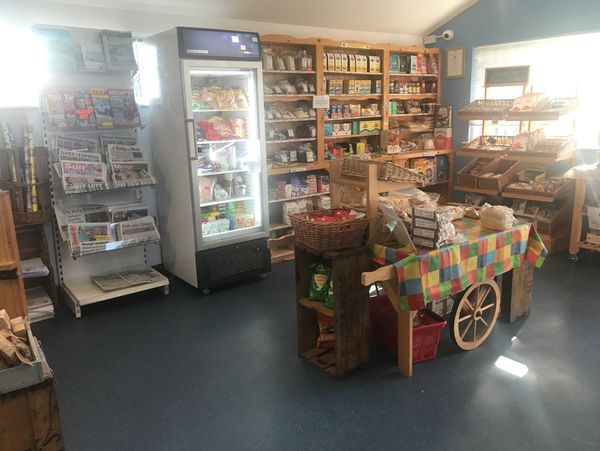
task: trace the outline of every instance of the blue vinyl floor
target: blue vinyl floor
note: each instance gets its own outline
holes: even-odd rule
[[[33,325],[55,373],[66,448],[70,450],[386,450],[528,450],[600,450],[600,257],[587,256],[572,264],[565,254],[551,257],[535,275],[533,308],[530,316],[510,324],[499,322],[486,344],[472,352],[458,352],[444,329],[438,359],[415,365],[413,378],[400,377],[393,358],[373,344],[369,364],[336,382],[296,356],[296,341],[293,263],[276,265],[269,277],[215,291],[206,297],[181,282],[174,282],[171,296],[148,295],[90,306],[77,321],[61,304],[56,319]],[[527,366],[528,373],[520,378],[494,365],[501,355]]]

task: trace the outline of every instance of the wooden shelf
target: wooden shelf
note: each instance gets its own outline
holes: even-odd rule
[[[287,229],[292,228],[292,226],[288,224],[282,223],[270,223],[269,230],[270,231],[284,230]]]
[[[277,249],[271,250],[271,263],[274,264],[280,263],[288,261],[293,261],[295,258],[295,253],[294,249],[288,249],[285,248],[281,249]]]
[[[528,200],[533,201],[550,203],[554,202],[558,199],[563,198],[570,190],[566,189],[563,193],[556,196],[540,194],[535,194],[537,193],[532,191],[532,194],[519,192],[503,191],[501,194],[502,197],[506,198],[522,200]]]
[[[358,120],[366,120],[379,119],[383,116],[379,115],[374,115],[370,116],[361,116],[342,118],[325,118],[324,121],[327,122],[347,121]]]
[[[376,99],[382,97],[382,94],[373,94],[329,94],[330,100],[355,100],[359,101],[363,100]]]
[[[398,118],[410,117],[421,116],[434,116],[434,113],[403,113],[401,114],[389,115],[390,120],[391,119]]]
[[[490,151],[480,150],[460,149],[456,151],[457,156],[475,158],[479,157],[486,158],[502,158],[518,160],[523,162],[540,163],[552,163],[573,159],[573,152],[569,152],[564,154],[558,155],[553,153],[514,151]]]
[[[307,142],[316,141],[316,138],[292,138],[294,139],[274,140],[268,140],[267,139],[266,144],[277,144],[295,142]]]
[[[269,204],[279,203],[281,202],[292,201],[296,200],[309,198],[318,197],[326,195],[330,195],[329,194],[328,192],[324,193],[315,193],[304,195],[287,198],[271,200],[268,201]]]
[[[265,119],[265,123],[268,124],[284,123],[295,122],[312,122],[317,121],[315,117],[311,118],[297,118],[277,119]]]
[[[298,95],[292,94],[288,95],[284,94],[277,95],[264,95],[264,101],[266,102],[287,101],[289,102],[305,100],[308,101],[312,101],[313,95]]]
[[[428,74],[416,73],[412,74],[398,73],[390,72],[389,74],[390,78],[394,77],[403,78],[413,78],[417,77],[430,78],[438,78],[439,74]]]
[[[267,70],[263,69],[262,72],[265,74],[316,74],[316,71],[295,70]]]
[[[417,99],[415,100],[432,98],[433,99],[437,98],[438,93],[423,93],[401,94],[394,94],[390,93],[388,95],[390,99]]]
[[[325,141],[326,140],[340,140],[356,138],[364,138],[376,136],[380,136],[382,134],[379,132],[376,133],[355,134],[351,135],[331,136],[324,136]]]
[[[301,299],[296,302],[302,306],[311,310],[329,317],[334,317],[333,309],[327,307],[320,301],[315,301],[307,299]]]
[[[577,101],[574,101],[564,108],[553,110],[525,112],[475,112],[458,111],[458,118],[465,120],[480,120],[503,121],[511,121],[515,122],[528,121],[554,121],[558,120],[563,116],[575,110],[577,106]]]
[[[465,186],[455,185],[454,190],[471,193],[481,194],[491,196],[498,196],[499,192],[496,190],[483,189],[479,188],[474,188]]]
[[[125,288],[123,289],[105,292],[92,282],[89,276],[74,279],[66,281],[63,286],[67,294],[81,306],[116,298],[135,293],[146,291],[152,289],[168,286],[170,280],[152,268],[152,272],[160,278],[157,281],[152,283]]]
[[[384,74],[381,72],[358,72],[352,71],[354,72],[348,71],[343,71],[327,70],[322,71],[326,74],[332,74],[355,75],[378,76],[382,76]]]
[[[388,154],[377,156],[371,157],[374,159],[379,159],[389,161],[401,161],[415,158],[428,157],[432,157],[440,155],[449,155],[453,153],[453,149],[437,149],[433,150],[421,150],[402,152],[395,154]]]
[[[328,161],[321,161],[323,162],[305,163],[297,163],[292,166],[288,167],[270,168],[268,170],[268,175],[287,174],[299,172],[305,172],[313,170],[326,169],[330,166]]]
[[[5,271],[13,271],[18,268],[18,262],[16,261],[0,261],[0,272]]]

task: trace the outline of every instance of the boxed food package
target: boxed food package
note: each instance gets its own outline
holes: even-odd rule
[[[327,70],[333,71],[334,69],[335,71],[335,61],[334,54],[328,52],[327,55]]]
[[[411,63],[412,61],[410,55],[404,54],[400,54],[399,57],[399,73],[407,74],[411,73]]]
[[[383,93],[382,92],[382,81],[380,80],[373,80],[374,89],[374,93],[379,94]]]
[[[434,143],[436,149],[452,149],[452,128],[434,128]]]
[[[414,244],[421,247],[430,248],[438,248],[443,246],[449,244],[456,234],[451,215],[445,210],[437,208],[427,208],[413,207],[412,212],[412,232]]]
[[[308,194],[314,194],[318,192],[317,179],[316,175],[314,174],[308,174],[306,178],[306,182],[308,186]]]
[[[331,209],[331,204],[330,197],[328,196],[321,196],[316,198],[316,208],[319,209],[327,209],[327,210]]]
[[[349,54],[348,57],[348,71],[352,72],[356,72],[356,59],[354,54]]]
[[[366,134],[380,132],[381,130],[381,121],[379,120],[369,120],[367,121],[359,121],[359,133],[362,134]]]
[[[348,55],[346,54],[341,54],[341,70],[344,71],[348,71]]]
[[[437,182],[443,182],[449,180],[449,160],[448,156],[444,155],[436,156],[436,178]]]
[[[287,202],[283,203],[283,222],[286,224],[291,225],[291,222],[289,216],[296,213],[307,212],[307,199],[300,199],[295,201]]]
[[[344,92],[348,94],[355,94],[357,93],[356,88],[356,81],[358,80],[354,80],[350,79],[352,80],[344,80]]]
[[[411,55],[410,58],[410,71],[409,73],[413,74],[418,73],[418,70],[417,55]]]
[[[395,73],[399,73],[400,71],[400,55],[396,53],[391,53],[390,56],[390,69],[389,67],[390,72]]]
[[[323,193],[329,193],[330,189],[329,188],[329,176],[325,175],[318,175],[317,178],[317,182],[318,192]]]
[[[410,164],[411,168],[424,176],[427,183],[436,183],[437,179],[436,161],[435,157],[428,157],[426,158],[417,158],[410,160]]]
[[[334,70],[336,71],[340,71],[342,70],[341,59],[341,55],[337,53],[335,54],[334,55]]]

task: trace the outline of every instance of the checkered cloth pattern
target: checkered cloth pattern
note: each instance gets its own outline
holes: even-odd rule
[[[497,232],[482,228],[479,220],[464,218],[454,222],[457,233],[462,233],[467,241],[460,243],[429,251],[422,250],[414,255],[407,246],[397,247],[374,245],[371,249],[371,259],[381,265],[394,264],[397,270],[400,288],[401,306],[403,310],[416,310],[424,308],[429,302],[446,298],[450,295],[461,292],[476,282],[485,280],[504,273],[521,266],[526,259],[539,269],[547,256],[547,251],[535,228],[529,224],[518,225],[509,230]]]

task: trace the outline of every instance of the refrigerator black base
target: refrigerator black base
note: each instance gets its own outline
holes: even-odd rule
[[[270,272],[271,268],[270,253],[267,244],[267,237],[250,241],[196,252],[196,260],[198,289],[209,289]]]

